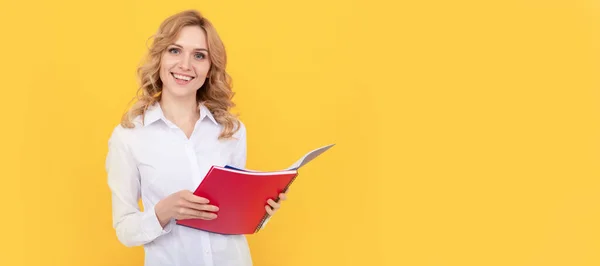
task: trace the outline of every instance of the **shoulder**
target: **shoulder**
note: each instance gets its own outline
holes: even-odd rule
[[[245,138],[247,133],[246,125],[240,119],[236,119],[236,123],[234,123],[234,132],[233,137],[237,139]]]
[[[134,135],[140,130],[141,126],[142,125],[136,122],[135,120],[132,127],[126,127],[122,124],[117,124],[119,125],[114,126],[110,134],[108,142],[109,142],[109,145],[127,146],[131,141],[135,139]]]
[[[246,130],[246,126],[244,122],[242,120],[238,119],[236,120],[238,124],[237,126],[236,124],[236,128],[238,132],[243,132],[245,135]]]
[[[113,128],[109,137],[108,141],[109,145],[121,145],[126,142],[127,134],[129,129],[124,127],[124,126],[120,124],[113,127]]]

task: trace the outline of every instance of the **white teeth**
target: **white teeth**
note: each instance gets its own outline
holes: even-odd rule
[[[191,80],[192,79],[191,77],[175,74],[172,75],[175,77],[175,78],[187,81]]]

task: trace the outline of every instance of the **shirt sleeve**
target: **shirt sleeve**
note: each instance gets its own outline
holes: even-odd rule
[[[240,127],[237,133],[236,131],[237,137],[237,143],[234,150],[232,154],[232,166],[242,169],[246,168],[247,154],[247,137],[246,128],[244,124],[240,121]]]
[[[122,128],[117,127],[113,132],[108,143],[108,152],[106,160],[106,168],[108,180],[108,185],[111,191],[112,203],[112,213],[113,227],[116,231],[117,238],[120,242],[129,247],[142,245],[150,242],[162,235],[170,232],[174,221],[170,221],[165,228],[162,227],[152,207],[141,212],[138,203],[141,195],[140,186],[140,175],[135,161],[123,137]]]

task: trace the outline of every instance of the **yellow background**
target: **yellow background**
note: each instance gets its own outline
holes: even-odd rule
[[[145,51],[145,42],[165,17],[183,9],[198,8],[213,21],[227,45],[239,112],[249,131],[249,168],[268,170],[285,168],[306,152],[321,145],[336,143],[335,147],[304,168],[282,209],[262,233],[248,237],[256,265],[600,265],[600,4],[596,1],[561,0],[511,1],[209,1],[3,1],[0,7],[1,124],[0,265],[142,265],[142,247],[127,249],[118,242],[111,226],[110,196],[104,170],[108,136],[136,90],[135,70]]]

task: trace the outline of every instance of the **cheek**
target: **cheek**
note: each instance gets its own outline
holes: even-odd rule
[[[167,59],[163,59],[163,60],[160,66],[160,71],[159,71],[161,79],[165,79],[169,78],[171,70],[174,64]]]
[[[210,68],[210,64],[208,63],[201,63],[197,65],[196,64],[195,70],[197,75],[199,76],[206,77]]]
[[[171,56],[167,56],[167,55],[161,58],[160,66],[163,72],[170,72],[170,68],[171,70],[177,63],[176,59]]]
[[[160,72],[159,73],[160,78],[163,83],[163,84],[166,83],[172,82],[170,80],[170,75],[171,75],[169,70],[165,68],[161,68]]]

